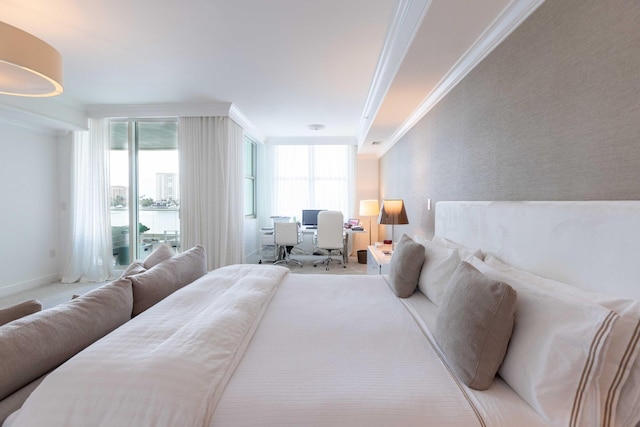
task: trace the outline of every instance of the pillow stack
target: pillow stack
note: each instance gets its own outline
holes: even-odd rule
[[[132,318],[143,312],[174,292],[204,275],[206,271],[206,254],[203,246],[199,245],[174,256],[171,249],[167,246],[168,251],[161,249],[154,251],[144,262],[138,261],[131,264],[122,275],[132,281],[133,289],[133,303]]]

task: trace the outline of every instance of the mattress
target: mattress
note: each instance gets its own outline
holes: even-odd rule
[[[543,426],[545,422],[504,383],[498,379],[489,390],[479,392],[462,385],[450,371],[428,332],[437,310],[420,292],[404,301],[392,294],[383,276],[294,275],[274,266],[234,266],[214,271],[172,295],[79,354],[47,377],[19,411],[8,419],[4,426],[51,425],[155,425],[267,426],[306,425],[336,425]],[[260,300],[237,300],[228,295],[238,282],[246,286],[248,296],[262,295]],[[269,286],[261,282],[258,292],[246,284],[249,277],[273,276]],[[228,314],[239,316],[240,321],[214,323]],[[241,324],[237,333],[226,333],[237,324]],[[251,307],[248,315],[240,313],[247,304]],[[145,365],[144,373],[131,367]],[[157,365],[157,370],[147,370],[148,365]],[[224,367],[217,372],[212,365]],[[226,346],[234,340],[233,349]]]

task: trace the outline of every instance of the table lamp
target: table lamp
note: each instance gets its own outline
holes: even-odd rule
[[[380,224],[392,224],[392,248],[395,241],[394,232],[394,228],[395,224],[409,224],[405,209],[404,204],[402,199],[386,199],[388,200],[383,200],[379,215],[378,222]]]
[[[378,200],[360,200],[359,216],[369,216],[369,225],[370,245],[372,244],[371,225],[371,217],[379,215],[379,207]]]

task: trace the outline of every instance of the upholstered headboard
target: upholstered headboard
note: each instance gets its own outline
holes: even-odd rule
[[[581,202],[438,202],[436,206],[435,234],[468,246],[482,249],[483,253],[491,253],[507,263],[525,270],[579,287],[640,300],[640,201],[585,201]]]

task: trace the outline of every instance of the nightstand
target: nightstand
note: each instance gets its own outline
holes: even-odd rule
[[[392,257],[392,253],[386,254],[382,249],[378,249],[373,246],[367,246],[367,274],[389,274],[390,268],[390,261]]]

